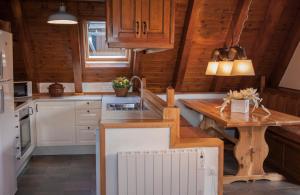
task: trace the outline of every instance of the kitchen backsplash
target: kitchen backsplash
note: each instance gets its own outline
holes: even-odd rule
[[[113,92],[113,90],[111,82],[84,82],[83,84],[82,82],[83,92]],[[39,92],[42,93],[48,93],[48,87],[53,83],[39,83],[38,86]],[[74,83],[61,83],[65,88],[65,92],[68,93],[76,92],[75,91]]]

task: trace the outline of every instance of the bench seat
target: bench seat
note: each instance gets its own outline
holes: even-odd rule
[[[300,184],[300,125],[296,125],[294,126],[269,127],[266,133],[266,140],[269,146],[269,154],[266,161],[270,165],[283,175]],[[287,113],[293,115],[300,116],[300,92],[291,90],[281,89],[267,89],[263,94],[263,104],[268,108],[281,112]]]

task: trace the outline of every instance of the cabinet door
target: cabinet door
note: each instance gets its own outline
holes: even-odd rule
[[[38,111],[36,117],[37,139],[37,146],[54,146],[75,145],[75,137],[76,133],[75,128],[75,102],[41,102],[37,104]]]
[[[114,46],[113,43],[118,41],[118,46],[122,47],[121,43],[140,41],[141,35],[141,0],[107,0],[107,11],[108,15],[107,19],[108,27],[108,38],[109,46]]]
[[[148,42],[154,44],[152,45],[160,44],[164,46],[168,47],[168,45],[172,45],[174,41],[173,33],[174,23],[174,4],[173,0],[142,0],[142,35]]]

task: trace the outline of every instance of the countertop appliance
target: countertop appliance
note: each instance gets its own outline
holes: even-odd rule
[[[14,126],[15,121],[14,118],[14,102],[13,77],[13,57],[12,38],[12,34],[4,31],[0,30],[0,125],[0,189],[0,195],[12,195],[16,193],[17,187],[16,175],[15,166],[15,144],[16,130]]]
[[[32,97],[32,82],[30,81],[15,81],[14,84],[14,97],[17,98]]]

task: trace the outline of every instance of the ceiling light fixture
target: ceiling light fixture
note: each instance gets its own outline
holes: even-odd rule
[[[66,25],[78,24],[78,22],[76,16],[70,14],[66,12],[66,7],[62,1],[61,2],[59,7],[59,11],[49,16],[47,23],[52,24],[68,24]]]
[[[234,37],[234,33],[232,29],[232,35],[231,46],[229,47],[225,45],[223,48],[218,48],[213,50],[211,57],[211,59],[208,63],[205,75],[226,76],[253,76],[256,74],[255,73],[252,62],[250,59],[248,59],[244,48],[243,48],[239,45],[238,44],[242,31],[239,34],[235,42],[236,43],[233,43]],[[242,25],[244,26],[246,21],[248,17],[248,14]],[[248,9],[248,11],[250,7],[250,3]]]
[[[206,75],[227,76],[254,76],[255,74],[252,62],[251,60],[247,58],[246,54],[245,49],[239,46],[233,46],[229,48],[227,48],[227,47],[215,49],[212,53],[211,61],[208,63],[206,71]]]

